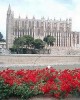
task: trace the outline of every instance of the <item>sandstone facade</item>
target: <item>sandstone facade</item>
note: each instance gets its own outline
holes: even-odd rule
[[[11,48],[13,44],[14,39],[20,37],[24,35],[30,35],[36,39],[37,38],[43,39],[45,36],[49,35],[54,36],[56,40],[54,46],[59,47],[75,47],[80,44],[80,33],[78,32],[72,32],[72,19],[60,20],[62,19],[58,20],[57,21],[54,17],[54,20],[48,18],[47,21],[44,17],[40,19],[36,19],[34,16],[32,19],[30,19],[27,17],[24,19],[22,19],[19,15],[19,18],[14,18],[14,13],[11,9],[10,4],[7,12],[6,27],[6,35],[7,45],[7,49]]]

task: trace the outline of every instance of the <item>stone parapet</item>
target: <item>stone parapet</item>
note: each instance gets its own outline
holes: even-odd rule
[[[10,54],[8,55],[0,55],[0,64],[19,64],[34,65],[46,65],[61,64],[66,64],[71,63],[75,64],[80,63],[80,56],[76,55],[68,55],[64,56],[66,55],[61,56],[60,54],[60,56],[56,56],[49,54],[43,54],[45,55],[41,54],[25,54],[27,55],[23,54]]]

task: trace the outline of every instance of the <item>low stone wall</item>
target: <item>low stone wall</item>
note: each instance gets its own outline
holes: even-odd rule
[[[19,54],[11,54],[9,55],[0,55],[0,64],[19,64],[34,65],[46,65],[61,64],[66,64],[71,63],[72,65],[72,63],[76,64],[80,63],[80,56],[75,55],[65,56],[56,56],[48,54],[47,55],[43,54],[45,55],[40,54],[36,55],[38,54],[32,54],[34,55],[28,54],[29,55]]]

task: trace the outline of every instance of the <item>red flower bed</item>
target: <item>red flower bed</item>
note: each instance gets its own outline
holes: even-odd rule
[[[4,98],[8,97],[6,95],[12,96],[12,95],[21,97],[22,98],[26,98],[26,97],[28,98],[32,96],[34,96],[40,94],[45,95],[43,94],[48,94],[54,97],[58,98],[62,98],[67,97],[70,93],[70,95],[74,95],[79,96],[80,94],[80,69],[70,70],[69,69],[62,71],[58,71],[51,67],[51,68],[38,69],[32,70],[26,70],[22,69],[17,71],[9,69],[8,69],[1,71],[0,72],[0,81],[3,83],[0,83],[0,86],[5,86],[5,90],[7,85],[8,87],[7,86],[7,91],[8,91],[4,97]],[[9,92],[10,90],[10,94]],[[2,87],[1,88],[2,90]],[[1,98],[2,100],[2,97]]]

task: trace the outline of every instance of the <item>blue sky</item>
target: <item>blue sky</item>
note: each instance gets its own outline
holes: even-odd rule
[[[80,31],[80,0],[0,0],[0,30],[4,36],[5,38],[6,34],[6,15],[8,7],[8,6],[10,3],[12,11],[14,11],[14,16],[17,17],[19,16],[19,13],[21,17],[24,18],[27,16],[29,17],[27,18],[32,18],[34,15],[36,18],[40,18],[44,16],[46,20],[49,16],[50,19],[54,19],[55,16],[55,19],[59,19],[62,18],[60,19],[65,20],[67,18],[72,18],[72,30],[75,31]]]

